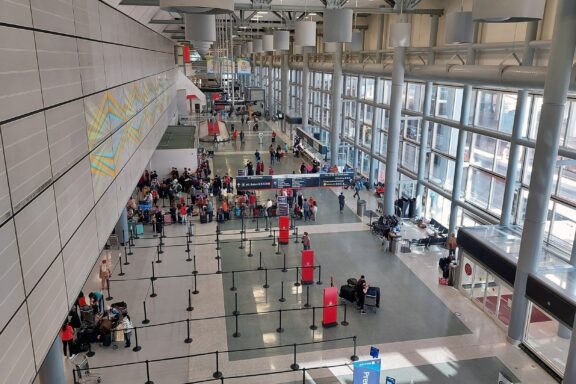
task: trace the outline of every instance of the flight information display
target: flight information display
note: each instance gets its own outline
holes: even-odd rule
[[[238,176],[236,179],[236,187],[238,191],[253,190],[274,189],[293,188],[299,189],[302,188],[328,187],[339,187],[349,185],[353,178],[355,173],[349,172],[347,173],[332,173],[310,174],[296,174],[276,175]]]

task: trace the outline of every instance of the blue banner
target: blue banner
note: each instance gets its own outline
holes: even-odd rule
[[[375,360],[358,361],[354,362],[353,384],[380,384],[380,379],[381,359],[373,359]]]

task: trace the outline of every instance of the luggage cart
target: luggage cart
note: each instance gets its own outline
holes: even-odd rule
[[[79,353],[71,360],[75,366],[75,380],[74,384],[86,384],[95,382],[97,383],[101,383],[102,379],[100,375],[91,373],[89,367],[88,358],[85,353]]]
[[[379,307],[379,297],[380,293],[378,287],[368,287],[368,289],[365,296],[365,307],[369,307],[372,311],[373,313],[377,312],[377,311]]]

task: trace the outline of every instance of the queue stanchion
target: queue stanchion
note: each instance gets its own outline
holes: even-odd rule
[[[194,275],[198,274],[198,272],[196,266],[196,256],[194,252],[193,257],[193,269],[192,274]]]
[[[259,232],[260,231],[259,226],[259,218],[257,215],[256,220],[256,227],[255,232]]]
[[[244,243],[243,235],[241,233],[240,237],[241,236],[239,249],[243,249],[245,248]]]
[[[127,254],[131,256],[132,254],[133,256],[133,253],[131,247],[133,246],[129,241],[128,246],[128,252]]]
[[[316,307],[312,307],[312,325],[310,325],[309,329],[314,330],[318,329],[317,328],[316,323]]]
[[[241,215],[241,226],[240,235],[243,235],[245,231],[244,216],[245,215]],[[242,239],[242,236],[241,237]]]
[[[197,288],[197,276],[196,274],[192,275],[194,276],[194,289],[192,293],[193,294],[195,295],[199,293],[198,289]]]
[[[147,382],[146,380],[145,384],[154,384],[154,382],[150,379],[149,362],[148,360],[145,361],[146,372]]]
[[[298,227],[296,227],[296,233],[294,243],[299,243],[298,232]]]
[[[190,319],[186,319],[187,335],[186,340],[185,338],[184,343],[189,344],[193,341],[190,334]]]
[[[247,255],[248,257],[252,257],[253,256],[252,249],[252,240],[249,240],[249,253]]]
[[[184,251],[188,254],[187,255],[186,261],[189,262],[193,260],[190,257],[190,252],[191,252],[190,248],[190,244],[188,241],[186,245],[186,250]]]
[[[165,232],[165,224],[163,221],[161,224],[161,239],[166,237]],[[162,245],[164,245],[163,243],[162,241]]]
[[[272,231],[273,231],[271,222],[270,221],[269,232],[268,237],[273,237]]]
[[[284,328],[282,326],[282,309],[279,309],[278,314],[279,312],[279,325],[277,329],[275,330],[279,333],[283,333],[284,332]]]
[[[220,274],[222,273],[221,266],[221,261],[220,263],[221,259],[219,257],[217,260],[217,269],[216,274]]]
[[[259,255],[259,267],[256,269],[260,270],[265,269],[262,266],[262,253],[260,250]]]
[[[323,284],[321,278],[321,265],[319,265],[318,268],[318,282],[317,280],[316,284],[319,285]]]
[[[263,286],[264,289],[268,289],[270,287],[268,283],[268,270],[266,267],[265,272],[265,284]]]
[[[113,298],[110,293],[110,283],[109,279],[106,279],[106,283],[107,295],[109,295],[105,298],[107,302],[108,301],[113,300]]]
[[[351,357],[350,358],[351,361],[355,361],[359,360],[359,356],[358,358],[356,351],[357,353],[357,337],[355,336],[353,336],[353,353]]]
[[[306,384],[306,368],[303,368],[302,371],[302,384]]]
[[[139,346],[138,337],[138,328],[135,327],[134,329],[133,327],[135,339],[135,345],[132,350],[135,352],[137,352],[141,350],[142,349],[140,345]]]
[[[158,263],[162,263],[162,260],[160,258],[160,253],[164,251],[161,251],[160,246],[157,246],[157,258],[155,262]]]
[[[286,298],[284,296],[284,281],[281,281],[281,297],[279,298],[279,302],[285,302],[286,300]]]
[[[238,314],[237,314],[233,316],[235,316],[235,332],[233,333],[233,337],[236,338],[240,337],[241,335],[238,329]]]
[[[123,266],[122,262],[122,258],[123,257],[119,256],[119,260],[120,272],[118,275],[119,276],[123,276],[126,274],[123,271],[122,264]]]
[[[342,305],[344,306],[344,318],[342,322],[341,321],[341,325],[346,326],[350,325],[349,324],[349,322],[347,320],[347,306],[346,304]]]
[[[128,253],[126,251],[126,246],[124,246],[124,260],[125,260],[123,264],[125,265],[129,265],[130,263],[127,258]]]
[[[309,290],[310,286],[308,284],[306,287],[306,303],[304,305],[305,308],[308,308],[312,306],[309,303]]]
[[[159,254],[163,254],[164,252],[162,248],[162,247],[164,244],[162,240],[162,238],[159,239],[158,250]]]
[[[234,294],[234,308],[233,315],[236,315],[240,314],[240,313],[238,309],[238,294],[236,291]]]
[[[192,306],[191,289],[188,289],[188,305],[186,309],[186,311],[190,312],[193,311],[194,307]]]
[[[222,377],[222,372],[219,371],[219,351],[216,351],[215,353],[216,369],[213,374],[213,377],[217,379],[223,378]]]
[[[221,233],[220,224],[217,224],[216,233],[218,235]]]
[[[150,323],[150,321],[147,316],[147,311],[146,302],[144,299],[143,303],[144,319],[142,320],[142,324],[146,324]]]
[[[267,214],[265,217],[265,229],[263,230],[268,231],[269,231],[269,218]]]
[[[299,370],[299,366],[297,363],[297,346],[294,342],[293,347],[293,364],[291,364],[290,368],[295,371],[298,370]]]
[[[283,267],[281,271],[283,272],[287,272],[286,263],[286,253],[284,253],[283,256]]]
[[[231,286],[230,291],[236,291],[237,289],[235,285],[235,271],[232,271],[232,288]]]
[[[301,284],[299,280],[299,267],[297,266],[295,270],[296,272],[296,277],[295,275],[296,283],[295,281],[294,286],[299,287]]]
[[[220,243],[219,236],[220,232],[218,230],[216,233],[216,241],[217,245],[216,250],[220,250],[221,249],[220,247]]]
[[[292,235],[297,235],[297,227],[294,225],[291,229],[293,230]],[[296,220],[291,220],[291,224],[292,223]]]
[[[273,230],[273,239],[272,246],[276,246],[277,245],[276,238],[276,230]]]
[[[279,255],[281,254],[280,247],[280,243],[278,239],[277,244],[277,249],[276,254]]]
[[[154,282],[154,280],[151,280],[151,289],[152,291],[150,295],[151,298],[157,297],[157,295],[155,291]]]
[[[153,281],[157,279],[155,275],[155,272],[154,261],[151,262],[152,268],[152,275],[151,280]]]

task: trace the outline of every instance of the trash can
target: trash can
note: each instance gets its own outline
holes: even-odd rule
[[[401,245],[402,239],[401,237],[396,237],[392,239],[392,243],[391,248],[392,253],[396,254],[400,253],[401,249]]]
[[[366,201],[364,200],[358,200],[357,203],[357,209],[356,213],[361,217],[363,217],[365,212],[366,206]]]

